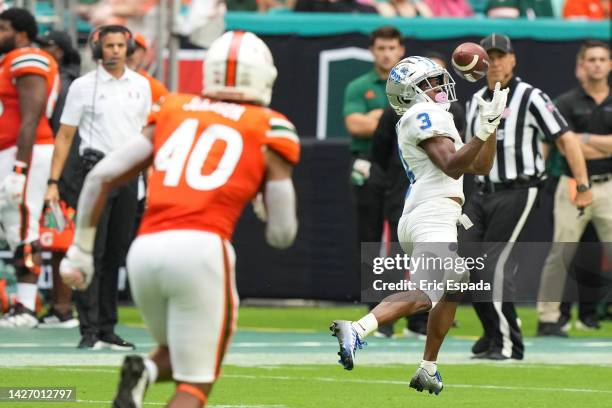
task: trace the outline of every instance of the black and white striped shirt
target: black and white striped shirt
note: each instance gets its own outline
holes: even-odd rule
[[[507,107],[497,130],[497,150],[495,160],[489,176],[478,176],[479,181],[496,183],[505,182],[527,177],[539,177],[543,175],[545,168],[544,160],[538,140],[545,140],[552,142],[569,129],[567,123],[549,97],[539,89],[516,78],[512,78],[508,85],[510,89],[508,97]],[[492,97],[492,91],[485,87],[474,94],[471,101],[467,103],[466,115],[467,121],[466,140],[470,140],[480,125],[476,99],[477,94],[490,101]]]

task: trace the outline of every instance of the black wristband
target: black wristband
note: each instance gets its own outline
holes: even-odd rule
[[[47,185],[49,186],[53,184],[58,185],[59,183],[60,182],[56,179],[50,178],[47,180]]]

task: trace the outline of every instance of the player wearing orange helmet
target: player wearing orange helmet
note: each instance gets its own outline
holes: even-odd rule
[[[61,266],[61,273],[66,283],[79,288],[86,287],[93,273],[91,250],[100,209],[110,188],[151,165],[147,205],[138,236],[130,248],[127,265],[133,297],[158,345],[149,358],[133,355],[125,358],[114,407],[141,407],[146,387],[153,382],[174,379],[178,387],[168,407],[200,407],[205,405],[211,389],[220,373],[220,367],[236,325],[238,300],[234,278],[235,255],[230,240],[242,209],[263,189],[267,215],[266,239],[273,247],[284,248],[292,244],[297,232],[295,193],[291,179],[292,168],[299,160],[300,147],[294,126],[283,115],[268,108],[277,73],[269,49],[258,37],[248,32],[227,32],[212,44],[206,56],[203,96],[170,94],[159,103],[152,118],[154,125],[146,130],[145,134],[104,159],[88,176],[79,201],[75,240]]]

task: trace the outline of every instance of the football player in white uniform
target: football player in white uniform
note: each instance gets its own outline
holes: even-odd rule
[[[426,252],[433,252],[438,257],[443,256],[457,259],[456,246],[447,245],[457,241],[457,223],[461,218],[461,207],[464,203],[463,173],[488,174],[493,163],[496,143],[495,133],[506,105],[508,89],[501,91],[498,82],[491,102],[478,101],[481,127],[466,145],[462,142],[454,125],[452,115],[447,112],[451,101],[456,100],[453,80],[446,70],[428,58],[413,56],[402,60],[390,72],[386,88],[389,102],[401,118],[397,125],[398,142],[403,163],[411,183],[398,229],[398,234],[402,247],[413,260]],[[423,290],[415,289],[387,296],[372,312],[357,321],[335,320],[330,327],[340,346],[340,363],[348,370],[352,369],[355,351],[363,346],[365,337],[380,325],[402,317],[430,311],[423,360],[410,382],[411,388],[437,394],[444,388],[436,364],[437,356],[444,338],[454,319],[457,303],[452,292],[444,290]],[[458,268],[451,270],[421,270],[411,267],[411,280],[418,283],[418,277],[431,277],[441,271],[444,281],[468,281],[468,273]]]

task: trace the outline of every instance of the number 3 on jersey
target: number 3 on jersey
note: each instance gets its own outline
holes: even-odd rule
[[[422,113],[418,115],[417,114],[417,119],[419,119],[421,124],[420,129],[423,130],[431,127],[432,125],[428,114],[426,113]]]
[[[192,148],[198,127],[199,121],[193,118],[184,120],[174,131],[161,147],[155,157],[154,165],[156,169],[165,173],[163,184],[169,187],[174,187],[178,186],[184,170],[186,184],[195,190],[211,190],[224,185],[233,173],[241,156],[243,148],[243,141],[239,132],[232,128],[224,125],[212,125],[204,129],[197,139],[195,146]],[[225,142],[225,148],[220,156],[216,168],[208,174],[202,174],[204,166],[211,152],[211,148],[218,141]]]

